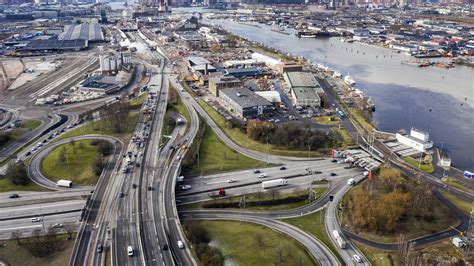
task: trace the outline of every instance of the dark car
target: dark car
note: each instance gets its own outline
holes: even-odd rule
[[[337,161],[338,160],[334,159],[330,161],[333,163],[337,163]]]
[[[162,250],[168,250],[168,246],[169,245],[165,244],[162,246]]]
[[[124,197],[124,193],[123,192],[119,192],[118,195],[119,198],[123,198]]]
[[[31,152],[29,151],[25,153],[25,156],[27,156],[31,155]]]
[[[150,186],[148,188],[149,191],[152,191],[154,189],[152,188],[154,187]]]
[[[255,175],[256,174],[261,173],[261,171],[257,169],[258,170],[254,170]]]
[[[331,201],[332,202],[334,198],[334,196],[333,195],[329,195],[329,201]]]
[[[137,188],[137,184],[132,184],[132,188],[135,189]]]
[[[317,171],[312,172],[315,174],[321,174],[323,172],[317,170]]]
[[[103,251],[103,245],[102,244],[98,244],[97,247],[96,251],[98,252],[96,253],[102,253]]]
[[[331,176],[337,176],[337,174],[335,173],[330,173]]]
[[[288,169],[284,166],[280,167],[280,170],[284,170]]]
[[[12,194],[8,197],[11,198],[19,198],[19,195],[17,194]]]

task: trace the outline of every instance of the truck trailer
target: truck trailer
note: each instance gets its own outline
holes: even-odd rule
[[[226,189],[219,189],[218,191],[214,192],[208,194],[209,197],[212,198],[224,197],[226,195],[225,190]]]
[[[260,184],[262,184],[262,188],[265,189],[271,188],[275,187],[284,186],[288,184],[288,181],[285,179],[276,179],[274,180],[264,181]]]
[[[68,188],[72,186],[72,181],[68,180],[58,180],[57,182],[57,186],[65,187],[69,187]]]

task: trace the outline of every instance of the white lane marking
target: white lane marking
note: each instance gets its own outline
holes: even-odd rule
[[[40,224],[36,225],[33,225],[20,227],[4,228],[0,229],[0,231],[6,231],[13,230],[22,229],[31,228],[42,227],[42,225]]]

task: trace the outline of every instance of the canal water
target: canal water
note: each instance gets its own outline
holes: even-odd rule
[[[329,66],[344,75],[350,74],[357,82],[355,86],[371,97],[376,106],[374,117],[375,122],[380,130],[394,133],[403,128],[408,130],[413,127],[429,132],[431,140],[439,147],[443,147],[452,159],[454,165],[462,170],[474,170],[474,69],[463,66],[457,66],[451,69],[443,69],[435,67],[422,68],[401,64],[405,60],[414,60],[410,56],[393,52],[388,49],[357,43],[349,43],[341,42],[339,38],[317,39],[300,39],[293,34],[287,35],[271,31],[271,26],[255,24],[259,27],[241,24],[228,20],[210,20],[206,22],[221,26],[225,29],[235,34],[297,56],[303,56],[313,63],[320,63]],[[179,12],[201,12],[206,10],[192,8],[173,9]]]
[[[376,105],[374,119],[378,127],[384,131],[395,132],[403,128],[408,130],[413,127],[429,132],[431,140],[439,147],[443,146],[452,159],[454,165],[461,169],[474,170],[474,69],[468,67],[460,66],[450,69],[443,69],[434,67],[422,68],[400,64],[404,60],[414,60],[410,56],[393,52],[388,49],[370,46],[358,43],[349,43],[341,42],[339,38],[317,39],[300,39],[293,35],[286,35],[272,31],[270,26],[259,24],[260,28],[226,20],[212,20],[208,22],[221,26],[227,30],[253,41],[260,42],[291,54],[305,57],[315,63],[322,63],[333,68],[344,75],[350,74],[357,82],[355,87],[360,89],[370,96]]]

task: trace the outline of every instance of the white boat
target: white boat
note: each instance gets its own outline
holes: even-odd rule
[[[334,71],[333,75],[331,75],[335,78],[341,78],[342,76],[342,74],[337,71]]]
[[[347,85],[352,86],[356,84],[355,80],[348,74],[348,75],[344,77],[344,81]]]
[[[325,66],[322,64],[318,63],[317,66],[319,69],[325,69]]]

